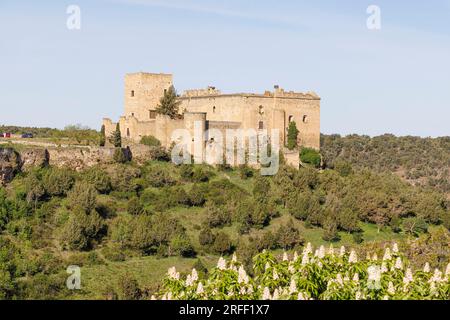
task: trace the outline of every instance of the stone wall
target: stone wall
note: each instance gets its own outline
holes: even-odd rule
[[[101,164],[109,164],[114,162],[114,158],[115,148],[103,147],[72,147],[26,148],[19,152],[15,151],[13,148],[5,147],[0,147],[0,184],[5,184],[11,181],[18,172],[30,170],[37,167],[43,167],[48,165],[60,168],[66,168],[78,171],[81,171],[90,167]],[[138,163],[143,163],[151,159],[152,155],[152,148],[144,145],[135,145],[128,148],[121,149],[127,158],[132,159]]]

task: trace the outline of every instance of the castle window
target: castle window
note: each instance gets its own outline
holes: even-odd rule
[[[264,122],[263,121],[259,121],[259,130],[263,130],[264,128]]]
[[[134,97],[135,96],[135,92],[133,89],[131,92],[131,97]]]
[[[216,107],[214,105],[213,107],[213,113],[217,112],[216,111]]]
[[[127,130],[127,137],[130,137],[130,131],[128,127]]]
[[[293,115],[290,115],[289,118],[289,123],[294,121],[294,119]]]
[[[307,123],[308,117],[307,119],[307,115],[304,115],[303,118],[303,123]]]
[[[156,119],[156,111],[154,110],[149,110],[149,118],[152,119]]]
[[[259,114],[262,115],[264,114],[264,108],[261,104],[259,107]]]

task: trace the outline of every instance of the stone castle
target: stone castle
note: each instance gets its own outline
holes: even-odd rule
[[[172,143],[171,138],[172,132],[177,129],[187,129],[192,130],[194,122],[200,121],[204,129],[217,129],[221,130],[230,129],[253,129],[257,130],[266,129],[280,129],[280,145],[285,145],[287,138],[287,129],[290,121],[295,121],[299,131],[298,138],[298,145],[320,149],[320,97],[313,92],[304,93],[288,92],[278,86],[274,86],[274,91],[267,91],[262,94],[248,93],[241,93],[225,94],[213,87],[196,90],[187,90],[179,97],[180,103],[180,119],[174,119],[158,114],[156,110],[160,100],[173,83],[173,76],[169,74],[140,73],[126,74],[125,79],[125,114],[119,118],[119,123],[122,135],[125,140],[137,142],[144,136],[153,136],[159,140],[164,147],[169,147]],[[106,136],[110,136],[116,128],[116,124],[106,117],[103,121]]]

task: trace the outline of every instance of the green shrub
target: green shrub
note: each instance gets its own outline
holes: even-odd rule
[[[51,196],[65,196],[69,191],[75,183],[75,179],[74,174],[72,171],[66,169],[50,168],[43,177],[43,184],[47,194]]]
[[[81,210],[77,210],[72,213],[69,219],[64,226],[60,239],[62,244],[73,250],[85,250],[91,248],[94,240],[98,238],[102,233],[105,226],[102,218],[94,211],[88,214]]]
[[[356,244],[360,244],[364,241],[363,232],[355,232],[352,234],[353,240]]]
[[[275,237],[277,240],[277,245],[281,248],[285,249],[286,250],[292,249],[295,247],[304,243],[304,240],[300,233],[298,229],[294,227],[292,220],[290,223],[283,225],[280,226],[277,231],[275,235]]]
[[[200,187],[202,186],[198,184],[192,186],[188,194],[189,200],[190,205],[200,207],[204,205],[206,201],[206,198],[205,193],[207,193],[205,189],[205,188]]]
[[[156,169],[152,169],[152,170],[148,172],[145,178],[148,184],[153,187],[158,188],[170,186],[173,186],[178,182],[166,171]]]
[[[405,232],[415,236],[417,236],[422,233],[426,233],[428,229],[428,226],[426,222],[423,218],[417,217],[415,217],[405,218],[402,225]]]
[[[200,245],[205,246],[209,246],[213,244],[215,239],[215,237],[210,228],[203,228],[200,232],[198,237]]]
[[[349,162],[345,161],[339,161],[339,160],[334,163],[334,169],[343,177],[349,176],[349,175],[353,173],[352,165]]]
[[[324,230],[322,238],[323,240],[331,242],[338,241],[340,238],[338,232],[337,223],[331,218],[329,218],[325,221],[323,226]]]
[[[170,242],[170,246],[173,251],[172,253],[184,257],[191,257],[195,256],[195,251],[192,246],[187,236],[185,235],[178,234],[173,237]]]
[[[310,148],[305,148],[305,147],[301,149],[300,154],[300,160],[304,163],[310,164],[317,168],[320,166],[321,162],[321,157],[319,153],[319,152],[314,149]]]
[[[201,166],[197,166],[193,169],[192,180],[193,181],[199,183],[203,182],[207,182],[211,179],[210,178],[214,176],[214,172],[213,172],[210,170]]]
[[[140,143],[144,145],[155,147],[157,147],[161,146],[161,142],[156,138],[153,136],[143,136],[141,139]]]
[[[140,300],[142,296],[142,292],[139,286],[139,284],[137,280],[131,275],[127,273],[119,277],[117,286],[118,288],[118,295],[120,300]]]
[[[140,170],[131,166],[121,164],[117,164],[112,166],[108,167],[108,174],[111,180],[111,184],[114,191],[125,192],[137,192],[138,186],[136,182],[136,178],[139,178],[141,174]]]
[[[138,215],[143,213],[144,209],[138,197],[134,197],[130,199],[127,204],[127,212],[132,215]]]
[[[117,163],[121,164],[125,163],[129,161],[129,159],[122,148],[117,147],[114,152],[113,157],[114,162]]]
[[[206,217],[208,225],[212,228],[217,227],[222,227],[231,223],[231,216],[229,212],[222,207],[219,207],[211,203],[207,203],[206,208],[205,206]]]
[[[162,147],[152,147],[152,148],[150,151],[150,156],[151,160],[161,161],[168,162],[171,160],[171,155]]]
[[[254,176],[254,172],[252,168],[251,168],[247,165],[243,165],[239,166],[239,171],[241,180],[242,179],[246,179],[250,178]]]
[[[114,246],[112,247],[104,247],[101,251],[101,252],[106,259],[112,262],[120,262],[125,261],[126,257],[126,256],[123,252],[123,250],[119,247]]]
[[[82,181],[76,183],[73,189],[68,193],[67,198],[69,208],[81,208],[84,212],[88,213],[95,209],[97,201],[97,191],[93,185],[86,182]]]
[[[230,238],[227,233],[222,232],[218,232],[215,238],[212,248],[217,254],[221,254],[221,255],[230,253],[232,248],[232,244]]]
[[[111,179],[105,171],[98,167],[93,167],[84,172],[82,176],[86,181],[95,186],[96,189],[99,193],[104,194],[108,194],[112,189],[111,183]]]

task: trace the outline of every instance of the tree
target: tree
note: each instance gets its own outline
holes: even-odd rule
[[[323,240],[333,242],[333,241],[337,241],[340,239],[337,228],[337,224],[335,220],[330,217],[325,220],[323,227],[324,228],[324,232],[322,238]]]
[[[426,222],[423,218],[417,217],[409,217],[411,218],[406,218],[403,222],[403,228],[405,232],[410,234],[414,236],[418,236],[421,233],[426,233],[428,229],[428,226]]]
[[[339,228],[348,232],[354,232],[359,230],[360,229],[358,225],[359,220],[358,217],[357,213],[348,208],[345,208],[339,212],[338,219]]]
[[[278,246],[286,250],[291,249],[298,245],[303,243],[305,241],[304,240],[301,236],[298,229],[294,227],[293,220],[288,223],[280,226],[275,235],[277,242]]]
[[[174,87],[170,86],[168,90],[166,91],[164,95],[160,100],[160,102],[156,109],[156,112],[160,114],[168,116],[172,119],[176,118],[178,114],[180,102],[178,99],[176,91]]]
[[[61,242],[73,250],[84,250],[90,248],[92,245],[92,241],[100,236],[105,226],[103,220],[95,210],[88,214],[79,208],[77,208],[71,215],[69,219],[64,226],[61,236]]]
[[[295,121],[291,121],[289,124],[288,131],[288,142],[287,146],[289,150],[292,150],[296,148],[298,144],[297,141],[299,130],[297,129]]]
[[[262,204],[266,204],[268,201],[271,189],[270,181],[265,177],[260,175],[258,175],[255,181],[253,189],[253,195],[255,199],[255,201]]]
[[[100,139],[99,143],[100,147],[104,147],[106,142],[105,129],[105,125],[102,125],[100,132]]]
[[[142,292],[139,286],[138,282],[134,277],[127,273],[127,274],[121,276],[118,281],[119,296],[120,300],[138,300],[142,297]]]
[[[170,244],[171,250],[172,248],[173,253],[177,254],[183,257],[192,257],[196,254],[187,236],[183,234],[179,234],[177,235],[171,239]]]
[[[88,213],[95,209],[97,202],[96,203],[97,197],[97,192],[96,188],[92,184],[82,181],[76,183],[73,189],[69,192],[67,197],[68,203],[69,208],[78,208],[82,209],[86,213]]]
[[[112,145],[117,148],[121,148],[122,147],[122,143],[121,132],[119,123],[117,123],[116,128],[116,129],[112,134],[109,140]]]
[[[203,206],[206,201],[205,192],[204,188],[202,188],[198,185],[193,185],[191,189],[188,194],[189,200],[190,205],[199,207]]]
[[[215,240],[213,246],[213,250],[218,254],[225,254],[230,252],[232,247],[231,241],[229,235],[223,232],[218,232],[215,238]]]
[[[210,228],[206,227],[205,226],[200,232],[198,237],[200,245],[204,246],[208,246],[214,243],[215,237]]]
[[[63,196],[67,194],[72,187],[75,181],[74,174],[70,171],[66,169],[61,169],[53,168],[44,175],[43,180],[44,187],[48,195],[53,196]]]
[[[83,173],[83,176],[84,180],[93,185],[99,193],[103,194],[107,194],[110,192],[112,188],[111,183],[111,179],[107,173],[105,171],[98,167],[93,167]]]

